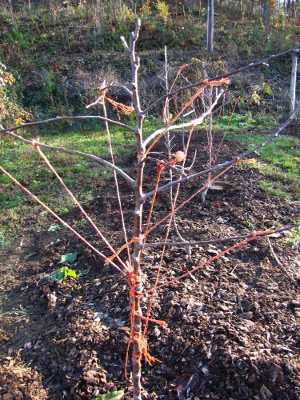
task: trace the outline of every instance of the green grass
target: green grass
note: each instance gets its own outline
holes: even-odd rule
[[[254,119],[250,113],[244,115],[234,115],[231,120],[231,116],[225,116],[221,118],[218,125],[218,129],[223,131],[227,129],[229,122],[231,122],[229,126],[228,131],[232,133],[237,133],[246,134],[246,132],[260,131],[268,129],[269,130],[273,128],[277,127],[277,121],[273,117],[269,116],[261,116]]]
[[[260,181],[260,185],[261,189],[272,195],[281,196],[290,200],[300,200],[300,147],[299,138],[295,137],[282,135],[276,138],[262,148],[259,153],[261,157],[258,157],[254,165],[264,175],[264,179]],[[268,134],[261,134],[255,133],[258,129],[252,131],[253,123],[251,121],[251,128],[247,127],[239,128],[238,125],[240,122],[233,121],[233,123],[230,127],[230,133],[226,136],[227,140],[231,140],[238,141],[245,149],[249,150],[254,148],[269,136]],[[264,125],[261,121],[257,121],[257,126],[260,131]],[[271,129],[273,124],[272,122]]]
[[[1,165],[21,183],[36,195],[56,212],[61,215],[69,212],[73,204],[57,180],[34,149],[20,142],[16,142],[5,137],[0,143],[0,149]],[[81,202],[91,201],[97,194],[107,190],[106,183],[112,178],[112,171],[98,164],[89,161],[84,158],[51,151],[44,151],[47,157],[67,185]],[[4,174],[0,174],[0,247],[7,243],[8,238],[14,236],[19,222],[27,215],[32,212],[41,213],[41,207],[20,189]],[[68,147],[80,151],[97,155],[110,161],[110,155],[107,143],[107,136],[103,127],[93,131],[66,132],[68,133],[54,132],[40,134],[39,140],[50,145]],[[112,128],[111,132],[113,151],[117,156],[115,161],[120,166],[126,166],[126,158],[135,152],[135,135],[119,128]],[[22,137],[33,138],[29,132]],[[146,130],[151,131],[150,125],[146,123]],[[38,221],[36,225],[42,225],[42,221]]]

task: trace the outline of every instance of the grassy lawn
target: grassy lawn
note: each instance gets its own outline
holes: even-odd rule
[[[66,195],[60,184],[34,149],[26,145],[2,135],[0,146],[1,165],[20,182],[60,215],[67,213],[72,205],[71,200]],[[93,199],[95,194],[105,190],[105,183],[111,179],[113,172],[109,169],[80,157],[51,151],[45,151],[46,156],[69,187],[80,201],[85,202]],[[6,175],[0,173],[0,247],[5,245],[9,239],[15,235],[17,225],[22,217],[43,210],[33,200],[12,183]],[[39,140],[50,145],[67,147],[87,153],[95,154],[110,161],[110,156],[107,144],[107,136],[104,127],[90,131],[60,133],[51,132],[39,135]],[[134,152],[135,136],[120,128],[111,128],[113,150],[118,156],[115,161],[123,167],[127,156]],[[28,138],[35,138],[28,132],[22,136]],[[38,223],[36,229],[39,230]]]
[[[279,196],[292,201],[300,201],[300,145],[298,137],[282,135],[273,140],[260,150],[254,165],[264,175],[264,179],[260,181],[260,187],[269,194]],[[247,120],[247,117],[243,117],[233,120],[225,139],[239,142],[244,149],[250,150],[254,148],[269,136],[268,134],[255,133],[263,131],[267,128],[270,133],[278,127],[267,119],[257,121]],[[219,125],[225,125],[226,120]]]

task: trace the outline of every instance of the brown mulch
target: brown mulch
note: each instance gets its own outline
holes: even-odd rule
[[[150,324],[148,336],[151,354],[163,362],[150,367],[143,362],[144,398],[185,399],[298,399],[300,394],[300,308],[299,275],[300,261],[299,250],[294,250],[286,242],[290,234],[286,233],[269,238],[271,245],[281,264],[276,261],[266,238],[258,238],[224,256],[185,279],[158,290],[150,317],[166,321],[165,327]],[[50,217],[39,234],[33,230],[37,215],[21,221],[18,241],[2,250],[0,285],[1,292],[0,337],[0,394],[2,399],[92,399],[108,391],[124,389],[126,398],[131,398],[132,388],[130,381],[125,380],[124,371],[129,325],[128,287],[125,279],[108,267],[76,238],[64,229],[48,233],[48,228],[53,222]],[[299,204],[268,195],[260,190],[259,181],[265,178],[249,166],[238,166],[223,177],[230,184],[226,190],[209,191],[204,204],[198,196],[177,214],[177,222],[181,235],[188,240],[212,239],[287,225],[299,217]],[[173,279],[217,254],[232,243],[224,243],[207,246],[196,246],[189,257],[181,246],[166,249],[163,261],[160,283]],[[112,183],[107,191],[85,207],[116,248],[122,245],[121,225]],[[86,272],[78,279],[52,283],[47,277],[58,267],[61,255],[75,251],[79,254],[73,269]],[[146,248],[142,266],[145,289],[152,288],[155,279],[161,254],[161,248]],[[127,225],[131,227],[134,204],[134,197],[127,185],[121,181],[120,187]],[[169,209],[168,193],[158,194],[152,222],[164,217]],[[105,251],[88,225],[77,224],[77,228],[97,247]],[[178,200],[179,204],[199,187],[201,180],[186,185]],[[228,159],[235,153],[238,144],[225,144],[220,161]],[[153,188],[155,181],[155,165],[149,164],[150,172],[145,177],[148,187]],[[165,222],[148,241],[161,240],[167,226]],[[66,218],[71,222],[82,219],[77,210],[73,210]],[[205,159],[199,156],[192,170],[199,170],[204,164]],[[142,301],[145,314],[149,301],[149,296]],[[170,236],[177,239],[173,228]],[[181,149],[178,139],[175,149]],[[136,168],[133,160],[131,172]],[[131,360],[128,367],[131,372]]]

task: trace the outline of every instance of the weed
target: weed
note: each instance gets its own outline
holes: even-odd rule
[[[75,253],[68,253],[61,256],[59,263],[64,264],[68,264],[61,267],[51,273],[50,280],[53,282],[57,280],[62,281],[68,278],[69,277],[75,279],[77,279],[80,275],[81,274],[78,275],[75,270],[68,267],[68,265],[73,264],[76,261],[77,257],[77,252],[73,252]]]
[[[105,394],[104,394],[96,398],[95,400],[119,400],[123,398],[124,396],[124,390],[120,390],[112,392]]]
[[[291,237],[286,240],[286,243],[291,246],[291,247],[293,250],[297,250],[298,246],[298,245],[300,242],[300,226],[296,226],[291,232]],[[293,222],[296,224],[296,221]]]
[[[54,232],[60,229],[62,227],[57,223],[55,223],[49,227],[48,231],[50,232]]]
[[[75,270],[68,268],[70,267],[64,266],[60,268],[51,273],[50,280],[53,282],[57,280],[58,281],[63,281],[69,277],[75,279],[78,277]]]

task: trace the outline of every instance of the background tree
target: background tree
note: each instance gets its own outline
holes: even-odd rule
[[[207,7],[207,51],[208,55],[211,55],[213,51],[213,47],[214,27],[214,0],[208,0]]]

